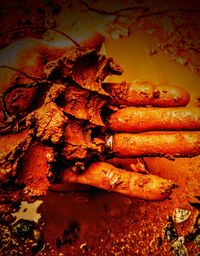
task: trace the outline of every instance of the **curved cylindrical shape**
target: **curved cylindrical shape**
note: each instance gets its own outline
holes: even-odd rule
[[[148,200],[161,200],[166,198],[170,195],[174,185],[172,182],[159,177],[154,175],[131,172],[121,169],[117,168],[110,164],[103,162],[97,162],[90,165],[88,169],[82,174],[80,175],[68,170],[65,173],[63,177],[63,182],[79,183],[89,185],[107,190],[116,192],[127,195]]]
[[[125,82],[119,83],[104,83],[104,89],[111,95],[113,99],[112,103],[119,105],[136,106],[143,106],[150,105],[160,107],[166,107],[185,106],[189,103],[190,97],[189,92],[185,89],[176,85],[160,84],[159,85],[144,81],[137,80],[129,84]]]
[[[112,114],[108,117],[108,125],[111,130],[118,132],[134,132],[155,131],[164,130],[168,131],[177,130],[200,130],[200,108],[196,107],[192,108],[183,107],[169,108],[156,108],[134,107],[127,107],[118,110]]]
[[[113,136],[112,143],[110,142],[111,147],[116,156],[123,157],[128,157],[151,156],[163,156],[174,157],[172,156],[181,157],[190,157],[195,156],[200,154],[200,132],[148,132],[144,133],[136,134],[124,133],[114,134]]]

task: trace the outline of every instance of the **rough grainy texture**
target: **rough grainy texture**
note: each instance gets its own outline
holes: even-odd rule
[[[170,179],[172,176],[178,186],[169,200],[161,202],[150,202],[100,191],[94,191],[62,195],[49,192],[41,209],[44,214],[45,228],[48,239],[51,245],[49,251],[54,250],[51,255],[56,255],[57,251],[74,255],[82,255],[86,254],[85,249],[89,255],[105,255],[161,255],[167,256],[171,255],[170,248],[172,242],[168,241],[165,235],[166,226],[172,222],[169,217],[173,215],[174,209],[179,208],[191,211],[191,214],[187,220],[181,223],[175,223],[173,224],[179,237],[185,237],[185,245],[190,256],[199,251],[194,240],[186,240],[186,236],[190,234],[195,229],[194,225],[198,214],[198,211],[191,207],[187,201],[194,201],[194,195],[198,195],[199,187],[197,183],[199,179],[199,156],[194,159],[179,159],[175,161],[171,161],[163,158],[156,158],[156,161],[151,158],[145,159],[152,173],[159,175],[163,172],[163,177]],[[78,223],[80,230],[78,233],[78,239],[71,244],[67,242],[60,247],[56,249],[56,239],[61,237],[63,233],[63,227],[67,231],[72,223]],[[49,211],[53,212],[51,216],[45,213]],[[168,235],[173,239],[172,230]],[[63,207],[63,202],[71,208]],[[53,217],[59,215],[60,219],[58,220]],[[177,176],[177,172],[182,174]],[[82,244],[86,244],[82,249]]]
[[[166,84],[162,84],[158,85],[145,81],[137,80],[131,83],[122,82],[121,84],[111,83],[106,83],[105,86],[106,91],[111,95],[113,99],[113,103],[116,104],[131,106],[143,106],[150,105],[158,107],[167,107],[184,106],[188,104],[190,99],[190,95],[189,95],[188,91],[183,88],[177,86]]]
[[[105,146],[105,142],[104,140],[97,137],[96,138],[92,138],[91,136],[92,130],[94,127],[93,125],[90,126],[86,124],[83,120],[80,120],[76,119],[78,120],[73,120],[69,121],[65,130],[64,131],[64,140],[66,144],[65,145],[63,149],[63,155],[64,155],[66,159],[70,160],[71,159],[84,159],[82,160],[89,158],[93,155],[100,153],[101,154],[102,153]]]
[[[6,94],[5,95],[4,99],[6,103],[6,109],[8,112],[9,113],[16,115],[20,114],[21,115],[30,111],[32,106],[33,106],[35,98],[38,92],[38,88],[37,87],[27,88],[19,87],[17,88],[12,90]]]
[[[160,200],[166,198],[166,194],[171,194],[171,191],[174,186],[171,181],[167,181],[154,175],[155,176],[149,175],[145,175],[138,173],[125,171],[122,169],[117,168],[110,164],[102,162],[97,162],[90,165],[88,169],[81,175],[76,174],[72,172],[66,171],[63,178],[63,182],[75,182],[85,184],[91,184],[91,179],[95,187],[106,189],[110,191],[113,191],[139,198],[144,198],[148,200]]]
[[[25,131],[18,133],[5,135],[1,135],[0,138],[1,149],[0,156],[0,179],[2,183],[8,182],[9,178],[10,178],[16,174],[16,170],[19,159],[22,157],[28,148],[31,141],[31,138],[26,129]]]
[[[27,118],[27,125],[29,125],[33,127],[36,132],[36,137],[41,139],[39,140],[44,141],[50,141],[55,144],[60,142],[61,139],[63,134],[63,131],[67,121],[67,117],[64,116],[63,112],[58,109],[56,105],[52,102],[49,102],[45,104],[39,109],[30,114]]]
[[[160,130],[170,131],[189,130],[200,130],[200,111],[198,107],[194,108],[185,108],[180,107],[174,108],[154,108],[150,107],[146,108],[136,107],[126,107],[116,111],[115,113],[111,114],[108,118],[108,125],[111,130],[118,132],[140,132]]]
[[[21,219],[11,226],[8,226],[6,222],[5,223],[0,225],[0,230],[1,246],[0,251],[2,255],[8,255],[8,247],[9,249],[9,255],[12,256],[16,256],[21,255],[20,251],[27,255],[32,255],[36,254],[41,250],[43,249],[44,245],[44,237],[41,229],[40,228],[34,221],[26,220]],[[9,222],[9,219],[7,219],[7,222]],[[11,222],[12,218],[10,218]]]
[[[102,88],[102,83],[109,74],[121,74],[122,70],[119,65],[114,64],[112,58],[107,58],[104,56],[99,54],[95,49],[84,51],[78,48],[73,51],[70,51],[63,55],[61,58],[47,64],[44,71],[45,71],[46,77],[52,80],[59,80],[64,78],[69,77],[76,83],[82,87],[90,91],[94,91],[103,94],[108,95]]]
[[[199,132],[148,132],[144,133],[133,134],[129,133],[122,133],[114,134],[113,139],[112,145],[112,149],[117,156],[124,157],[129,157],[150,156],[164,156],[168,157],[179,156],[185,157],[190,156],[190,157],[199,155],[200,145],[200,136]]]
[[[48,180],[51,170],[47,158],[51,158],[50,162],[54,161],[54,152],[56,155],[56,173],[54,177],[58,176],[62,165],[77,171],[85,169],[89,161],[94,157],[98,160],[105,151],[105,139],[103,135],[99,137],[98,132],[104,124],[101,115],[102,109],[105,104],[109,102],[110,98],[104,91],[102,87],[102,81],[110,74],[120,74],[121,70],[119,66],[114,64],[113,60],[99,53],[100,37],[95,35],[96,41],[95,49],[89,49],[95,45],[88,40],[89,44],[85,47],[66,47],[66,51],[59,59],[55,56],[54,64],[51,62],[43,62],[44,57],[41,53],[45,44],[40,41],[38,43],[34,40],[29,39],[29,44],[32,48],[32,51],[26,47],[19,48],[16,54],[19,58],[15,59],[16,68],[6,67],[10,71],[9,82],[10,88],[4,79],[3,81],[5,90],[2,94],[2,99],[1,103],[3,120],[1,126],[1,134],[2,144],[9,139],[9,147],[2,148],[1,157],[1,182],[11,182],[16,190],[22,191],[26,197],[33,197],[45,194],[50,184]],[[26,78],[30,79],[30,70],[33,77],[31,78],[34,82],[27,84]],[[17,77],[18,72],[21,76],[19,84]],[[35,65],[39,66],[31,71],[31,67]],[[30,57],[26,56],[27,51],[32,54]],[[13,128],[16,134],[12,134]],[[75,104],[79,102],[78,108]],[[63,158],[66,160],[62,163]]]
[[[1,217],[5,222],[1,226],[1,252],[4,256],[7,252],[7,244],[13,245],[14,251],[8,255],[15,255],[20,252],[27,255],[40,251],[39,255],[75,255],[103,255],[107,256],[122,255],[160,255],[165,256],[173,255],[170,247],[183,240],[176,237],[184,237],[184,243],[181,247],[187,250],[189,255],[198,255],[199,251],[196,235],[199,231],[197,227],[199,222],[197,218],[197,211],[188,204],[189,201],[198,203],[194,196],[199,194],[199,157],[188,159],[180,159],[173,161],[159,158],[153,159],[146,159],[151,172],[164,178],[173,179],[179,186],[174,192],[170,200],[157,203],[140,200],[98,191],[70,194],[61,194],[49,192],[40,210],[43,215],[42,220],[45,224],[43,228],[46,242],[45,250],[40,250],[44,247],[42,242],[34,244],[30,232],[31,240],[27,239],[14,237],[13,242],[9,237],[13,236],[10,231],[12,227],[8,224],[13,220],[7,217],[7,222]],[[117,5],[114,1],[107,1],[108,6],[102,6],[102,1],[80,1],[79,9],[85,15],[81,22],[76,21],[77,17],[74,12],[78,1],[68,2],[69,15],[64,15],[65,24],[62,28],[71,29],[79,32],[83,30],[80,25],[88,17],[89,28],[94,27],[95,16],[98,21],[105,19],[115,20],[115,24],[110,24],[108,37],[118,38],[134,33],[138,26],[152,35],[153,43],[149,53],[154,60],[163,50],[182,66],[188,66],[195,72],[199,73],[199,25],[195,20],[199,20],[198,5],[197,1],[190,1],[186,4],[181,1],[181,6],[175,0],[171,5],[171,9],[180,9],[176,11],[161,11],[170,9],[170,1],[160,3],[156,9],[149,1],[142,1],[117,1]],[[1,11],[1,26],[4,32],[8,28],[12,30],[17,27],[16,31],[6,32],[1,39],[1,45],[3,46],[17,39],[28,36],[41,37],[48,32],[43,28],[32,29],[34,27],[23,28],[24,25],[46,25],[55,26],[55,14],[60,11],[61,1],[47,1],[38,3],[37,7],[28,1],[18,1],[13,4],[4,1]],[[184,223],[175,223],[167,216],[172,216],[176,208],[188,209],[192,213]],[[159,68],[163,69],[164,58],[157,67],[153,61],[145,62],[145,66],[152,65],[159,77]],[[2,190],[0,195],[7,196],[7,200],[15,197],[17,202],[17,195],[16,190],[14,193]],[[134,69],[141,64],[135,60],[135,56],[131,60],[131,74],[135,76]],[[183,80],[190,72],[185,69],[182,74]],[[144,61],[145,50],[140,53],[140,60]],[[23,227],[31,227],[31,223],[19,223]],[[191,11],[190,2],[194,2],[195,11]],[[1,210],[8,211],[9,205],[5,204]],[[164,72],[164,81],[167,78],[168,67]],[[122,56],[129,50],[124,46]],[[170,80],[177,77],[175,70]],[[3,121],[3,112],[0,112],[0,120]],[[18,228],[15,226],[14,231],[15,236]],[[175,63],[170,63],[173,70]],[[140,75],[146,75],[141,71]],[[188,10],[182,12],[184,8]],[[72,21],[67,18],[72,17]],[[127,28],[130,24],[132,28]],[[131,76],[131,80],[136,78]],[[13,111],[13,107],[8,109]],[[108,13],[112,14],[111,18]],[[41,7],[45,6],[45,10]]]
[[[104,124],[102,120],[101,114],[101,110],[103,106],[104,106],[106,102],[106,98],[101,97],[98,97],[98,94],[93,92],[89,92],[88,90],[84,89],[77,85],[68,85],[64,97],[65,99],[64,112],[73,116],[79,119],[89,120],[92,124],[99,125],[103,126]]]
[[[27,152],[26,152],[21,160],[21,164],[19,165],[19,169],[16,178],[16,184],[20,184],[24,186],[23,191],[23,193],[27,199],[38,196],[44,195],[50,185],[50,178],[51,178],[53,174],[51,171],[53,162],[54,164],[55,158],[55,154],[53,148],[36,142],[30,146]]]

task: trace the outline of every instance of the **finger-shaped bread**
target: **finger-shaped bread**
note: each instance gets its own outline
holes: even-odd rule
[[[186,107],[166,108],[156,108],[134,107],[127,107],[120,109],[112,114],[108,118],[108,127],[112,130],[118,132],[134,132],[155,131],[164,130],[168,131],[177,130],[200,130],[200,108],[196,107],[190,108]]]
[[[111,148],[115,155],[120,157],[153,156],[163,156],[174,157],[172,156],[181,157],[190,157],[195,156],[200,154],[200,132],[148,132],[144,133],[134,134],[128,133],[124,133],[114,134],[108,141]]]
[[[134,106],[143,106],[150,105],[160,107],[167,107],[184,106],[189,103],[190,97],[189,92],[185,89],[181,87],[175,85],[163,84],[154,84],[150,82],[137,80],[129,84],[125,82],[119,83],[105,83],[104,86],[105,90],[112,96],[113,100],[113,104],[121,105]]]
[[[167,198],[170,195],[174,185],[171,181],[166,180],[157,176],[148,174],[143,174],[134,172],[130,172],[123,169],[119,169],[112,165],[104,162],[96,162],[91,164],[88,168],[84,173],[80,175],[68,170],[66,170],[63,176],[62,182],[79,183],[93,186],[104,189],[139,198],[150,200],[159,200]]]

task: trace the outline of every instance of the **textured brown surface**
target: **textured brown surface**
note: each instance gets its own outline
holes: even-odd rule
[[[149,202],[97,190],[74,193],[61,193],[49,192],[41,207],[43,228],[45,235],[46,249],[38,255],[59,255],[59,251],[66,255],[74,256],[83,255],[109,256],[120,255],[162,255],[166,256],[171,255],[170,248],[170,244],[165,239],[162,243],[159,237],[163,237],[163,229],[168,222],[167,217],[168,215],[172,216],[173,210],[178,207],[190,210],[192,213],[187,221],[181,224],[176,224],[177,231],[179,236],[187,235],[192,230],[198,211],[189,206],[188,202],[197,200],[193,197],[199,195],[200,189],[200,157],[186,159],[180,159],[173,161],[162,158],[145,158],[147,164],[152,173],[160,175],[162,177],[170,179],[177,183],[179,187],[175,190],[170,200],[159,202]],[[131,37],[123,39],[115,40],[107,38],[106,43],[107,54],[114,57],[121,65],[125,71],[121,79],[132,81],[139,78],[150,80],[157,83],[168,82],[177,84],[186,87],[192,94],[192,103],[197,104],[196,98],[199,98],[199,84],[200,80],[198,74],[191,71],[190,68],[197,70],[199,61],[199,52],[194,50],[193,52],[188,51],[186,42],[180,45],[180,39],[173,30],[170,37],[167,29],[162,29],[162,24],[157,16],[147,22],[142,20],[144,25],[145,31],[134,26],[131,29]],[[188,38],[195,37],[191,42],[194,49],[198,49],[198,45],[196,46],[198,34],[198,29],[192,26],[187,14],[185,13],[184,18],[176,19],[181,28],[181,32],[184,32]],[[194,242],[185,243],[188,250],[189,255],[194,256],[200,251]],[[179,62],[184,62],[182,58],[186,56],[193,65],[186,67],[180,63],[172,62],[171,55]],[[171,54],[168,58],[156,44],[161,42],[161,48]],[[64,228],[67,242],[61,246],[59,241],[63,241],[63,236]],[[156,33],[152,35],[147,31],[151,32],[152,28],[156,28]],[[14,27],[14,19],[11,19],[11,27]],[[178,55],[182,46],[181,59]],[[148,54],[156,51],[158,52],[153,55]],[[164,46],[169,42],[169,48]],[[35,22],[42,21],[37,18]],[[168,15],[164,20],[170,18]],[[197,1],[193,1],[195,6]],[[173,14],[173,22],[175,18]],[[191,13],[191,16],[196,16]]]
[[[113,131],[120,132],[135,132],[158,131],[163,130],[166,131],[192,130],[200,130],[200,113],[199,108],[180,108],[182,107],[174,108],[148,108],[130,107],[128,108],[124,108],[118,111],[113,114],[108,118],[109,126]]]
[[[175,224],[179,236],[184,236],[191,232],[197,212],[193,208],[188,205],[188,201],[194,201],[194,197],[199,191],[199,171],[200,157],[186,160],[182,159],[175,161],[159,158],[154,159],[150,158],[146,159],[149,167],[152,172],[174,180],[179,186],[174,192],[170,200],[166,200],[162,202],[147,202],[110,193],[95,191],[61,195],[50,192],[40,210],[45,213],[44,216],[46,235],[53,248],[57,238],[62,238],[63,228],[68,229],[71,223],[76,223],[80,226],[79,237],[72,245],[61,246],[60,250],[71,255],[85,255],[80,248],[80,244],[87,243],[89,250],[87,255],[170,255],[170,244],[164,240],[161,246],[159,243],[159,237],[163,237],[163,230],[168,222],[167,218],[172,215],[175,208],[189,209],[192,213],[187,221],[180,224]],[[188,249],[189,255],[195,255],[199,250],[193,241],[185,244]],[[62,207],[64,203],[67,207]]]

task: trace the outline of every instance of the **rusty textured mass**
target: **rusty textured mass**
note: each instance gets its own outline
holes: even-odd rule
[[[0,113],[1,132],[0,139],[1,146],[0,163],[2,170],[0,175],[1,187],[1,205],[0,236],[4,249],[10,247],[9,255],[17,255],[21,253],[28,255],[94,255],[179,255],[180,249],[187,255],[196,255],[199,250],[199,200],[200,182],[199,169],[200,157],[174,159],[170,154],[167,158],[155,157],[124,159],[114,158],[109,161],[116,166],[148,176],[149,172],[166,180],[172,180],[178,187],[174,190],[169,199],[159,202],[150,202],[84,186],[68,184],[54,184],[44,196],[51,183],[61,182],[63,177],[62,169],[72,168],[74,174],[83,173],[92,160],[104,161],[110,154],[105,146],[106,137],[98,135],[104,133],[108,120],[105,115],[124,110],[116,108],[116,100],[131,102],[128,97],[120,98],[120,94],[112,93],[117,97],[111,99],[109,90],[102,82],[107,78],[111,85],[122,83],[140,78],[154,81],[158,84],[172,83],[185,86],[186,96],[185,100],[188,104],[187,89],[190,93],[190,104],[197,116],[192,125],[198,124],[199,106],[199,52],[197,26],[198,7],[195,2],[193,6],[184,6],[177,1],[168,6],[155,7],[146,1],[135,1],[134,6],[131,1],[118,1],[113,5],[112,1],[102,8],[100,1],[74,1],[63,7],[62,1],[50,1],[35,4],[15,1],[7,3],[8,17],[3,19],[1,30],[5,31],[8,26],[8,33],[3,33],[1,47],[24,37],[51,38],[51,33],[47,28],[63,30],[62,21],[56,17],[62,13],[62,8],[68,8],[73,14],[77,10],[83,14],[83,24],[86,14],[90,24],[93,17],[95,24],[100,17],[105,17],[107,28],[105,44],[107,58],[98,52],[103,40],[89,49],[74,47],[66,53],[64,47],[50,56],[48,50],[42,49],[43,58],[41,63],[36,60],[27,68],[21,62],[18,69],[24,73],[16,72],[16,77],[7,85],[5,92],[1,98]],[[22,220],[10,225],[14,221],[9,212],[13,206],[17,208],[20,200],[34,200],[35,196],[43,199],[43,203],[38,210],[43,214],[39,224],[30,221]],[[175,222],[177,212],[189,212],[188,217],[182,223]],[[114,188],[120,186],[120,180],[113,176],[109,185]],[[113,63],[112,56],[123,67],[124,73],[120,76],[106,77],[110,74],[122,74],[122,69]],[[18,19],[18,25],[12,18],[9,25],[5,21],[14,13]],[[72,34],[78,30],[76,22],[72,23]],[[115,16],[110,26],[107,21],[109,15]],[[23,58],[34,56],[28,49]],[[159,102],[158,91],[153,99]],[[128,27],[129,33],[124,32],[123,27]],[[45,67],[45,72],[41,71],[40,64]],[[114,104],[107,109],[108,102]],[[70,30],[69,24],[66,30]]]

